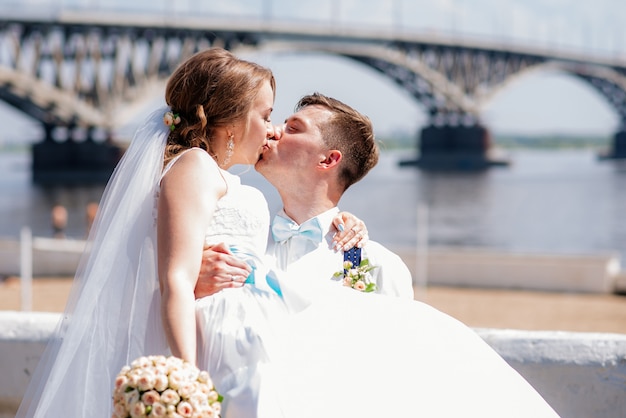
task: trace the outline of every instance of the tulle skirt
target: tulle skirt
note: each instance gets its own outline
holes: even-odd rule
[[[437,417],[475,416],[482,417],[554,417],[558,416],[533,387],[512,368],[471,329],[453,318],[423,303],[361,292],[327,283],[302,287],[297,280],[280,282],[282,295],[252,286],[224,291],[196,302],[199,328],[199,366],[210,371],[218,390],[225,396],[223,418],[256,417]]]

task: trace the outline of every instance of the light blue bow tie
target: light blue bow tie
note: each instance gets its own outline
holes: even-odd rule
[[[275,216],[272,225],[272,235],[275,242],[282,242],[294,236],[300,236],[311,240],[315,242],[321,242],[323,238],[322,230],[317,218],[313,218],[300,225],[298,225],[294,222],[281,216]]]

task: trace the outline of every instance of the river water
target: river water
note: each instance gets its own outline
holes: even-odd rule
[[[367,222],[371,238],[391,247],[409,247],[417,245],[418,231],[427,237],[429,245],[440,246],[479,247],[519,252],[581,254],[616,252],[626,263],[626,163],[597,160],[594,150],[520,150],[508,152],[512,163],[509,167],[496,167],[481,173],[429,173],[410,167],[398,167],[398,160],[414,157],[410,151],[388,151],[382,154],[380,163],[367,177],[346,192],[340,206],[355,213]],[[67,234],[72,237],[83,238],[86,227],[85,207],[90,202],[99,200],[104,187],[42,188],[32,184],[30,176],[30,157],[28,153],[0,152],[0,236],[17,237],[22,226],[30,226],[35,235],[52,236],[50,210],[55,203],[65,205],[69,214]],[[264,179],[252,170],[239,166],[231,171],[241,174],[244,182],[258,187],[266,194],[271,210],[281,207],[278,195]]]

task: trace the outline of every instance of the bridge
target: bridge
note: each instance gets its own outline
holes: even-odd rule
[[[416,164],[426,169],[481,169],[501,162],[490,158],[491,142],[488,128],[481,120],[481,111],[493,95],[517,77],[542,68],[556,69],[571,74],[592,86],[616,112],[620,121],[608,158],[626,158],[626,62],[492,41],[414,33],[397,33],[391,28],[348,28],[309,22],[284,22],[262,19],[229,19],[187,14],[142,14],[85,8],[55,8],[41,13],[9,11],[0,16],[0,99],[41,123],[46,137],[33,147],[33,180],[38,183],[106,181],[122,151],[111,140],[111,133],[134,117],[142,105],[153,98],[150,92],[162,87],[179,62],[199,50],[212,46],[221,46],[236,53],[253,49],[281,53],[314,51],[346,57],[376,70],[407,91],[426,111],[429,123],[421,130],[418,158],[405,164]]]

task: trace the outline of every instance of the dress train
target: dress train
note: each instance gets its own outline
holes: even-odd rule
[[[282,363],[282,401],[288,417],[343,417],[348,416],[371,417],[451,417],[466,416],[489,417],[558,417],[556,413],[529,383],[472,330],[457,320],[424,303],[356,292],[352,289],[320,286],[320,293],[312,295],[312,301],[308,308],[297,314],[281,335]]]
[[[201,362],[206,362],[219,390],[225,390],[224,418],[257,417],[416,417],[445,417],[468,416],[491,417],[554,417],[558,416],[533,387],[472,330],[460,322],[424,303],[365,293],[321,281],[316,285],[293,278],[280,278],[280,295],[268,288],[262,290],[259,283],[227,291],[198,302],[197,315],[204,329]]]

